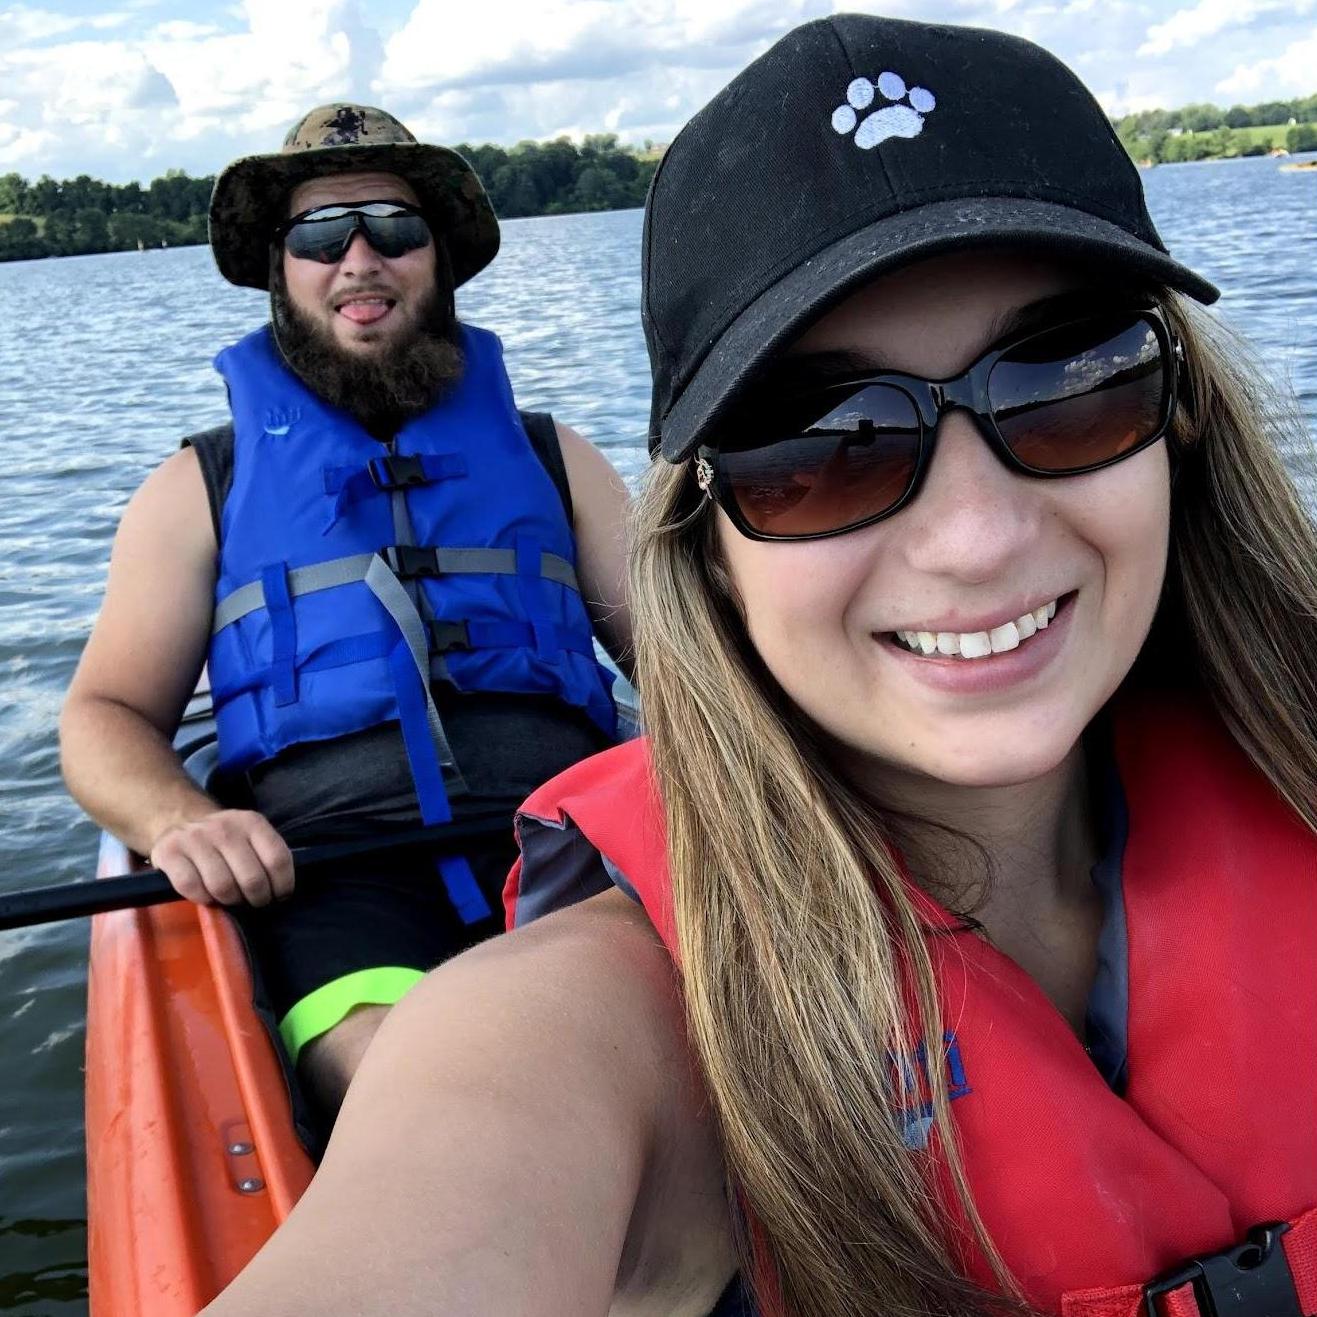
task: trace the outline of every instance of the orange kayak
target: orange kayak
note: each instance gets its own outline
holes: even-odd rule
[[[92,919],[86,1054],[86,1130],[91,1310],[99,1317],[192,1317],[231,1281],[289,1212],[308,1184],[315,1168],[295,1135],[286,1080],[268,1034],[253,1009],[250,974],[238,934],[225,913],[179,902],[137,910],[118,910]],[[194,776],[203,781],[214,738],[205,694],[195,697],[176,742]],[[132,858],[120,842],[104,837],[97,876],[130,872]]]

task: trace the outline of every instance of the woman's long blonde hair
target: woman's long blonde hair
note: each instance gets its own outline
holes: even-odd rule
[[[894,862],[888,823],[830,763],[815,728],[780,694],[747,639],[708,509],[687,469],[658,463],[636,508],[631,582],[639,684],[665,804],[677,931],[690,1034],[717,1117],[735,1199],[748,1223],[742,1254],[765,1311],[797,1317],[962,1317],[1024,1308],[970,1201],[948,1111],[943,1066],[929,1063],[937,1135],[959,1212],[950,1212],[925,1155],[907,1149],[894,1110],[912,1101],[889,1058],[910,1054],[915,1040],[942,1038],[933,970],[918,916]],[[1283,433],[1307,441],[1297,417],[1271,400],[1256,370],[1241,367],[1241,347],[1203,313],[1170,294],[1158,297],[1185,345],[1186,363],[1175,435],[1171,554],[1165,595],[1139,666],[1205,690],[1238,742],[1306,822],[1317,830],[1317,537],[1277,451]],[[966,1248],[983,1249],[998,1277],[1000,1295],[965,1279]]]

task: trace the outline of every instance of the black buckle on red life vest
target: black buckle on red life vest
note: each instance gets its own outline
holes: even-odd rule
[[[437,550],[432,547],[398,545],[382,548],[380,552],[391,571],[400,578],[407,579],[422,577],[437,578],[443,575],[438,562]]]
[[[424,485],[430,482],[420,457],[415,455],[388,455],[372,458],[367,465],[371,479],[378,489],[387,492]]]
[[[1281,1239],[1291,1227],[1286,1223],[1259,1225],[1249,1231],[1246,1242],[1215,1254],[1192,1259],[1175,1273],[1144,1287],[1146,1317],[1163,1317],[1156,1304],[1158,1298],[1190,1284],[1202,1317],[1305,1317]]]

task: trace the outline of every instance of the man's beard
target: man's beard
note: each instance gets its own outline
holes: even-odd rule
[[[294,306],[288,293],[280,260],[272,261],[270,282],[272,321],[276,342],[287,365],[324,401],[354,416],[375,438],[390,440],[407,421],[431,408],[461,377],[464,365],[451,298],[442,297],[434,288],[421,306],[419,323],[408,336],[363,355],[343,349],[321,328]]]

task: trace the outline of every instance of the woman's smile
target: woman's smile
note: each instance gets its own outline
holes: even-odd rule
[[[883,647],[883,660],[897,664],[902,677],[943,693],[964,696],[1008,691],[1039,676],[1063,654],[1068,640],[1075,596],[1074,592],[993,628],[961,632],[941,630],[932,635],[934,649],[928,654],[922,645],[930,632],[915,632],[915,650],[899,635],[874,636]]]
[[[910,653],[930,657],[976,660],[1011,651],[1049,627],[1058,610],[1059,598],[1053,598],[1042,604],[1028,608],[1014,616],[1007,610],[1005,621],[959,624],[959,619],[939,621],[889,633],[891,640]],[[999,617],[1003,610],[996,610]]]

